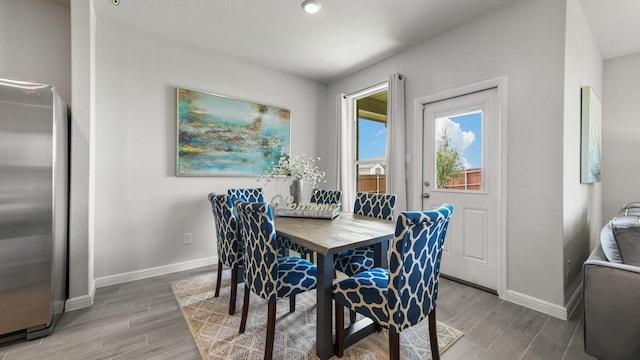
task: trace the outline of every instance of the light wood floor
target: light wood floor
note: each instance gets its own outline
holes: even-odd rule
[[[135,359],[200,359],[200,356],[168,283],[173,281],[213,270],[213,266],[97,289],[94,304],[91,308],[64,313],[53,335],[41,339],[0,345],[0,360],[110,359],[114,360]],[[594,359],[583,352],[582,318],[576,315],[569,321],[563,321],[514,304],[502,301],[495,296],[441,278],[437,312],[437,319],[464,332],[464,336],[442,355],[442,360],[471,360],[476,359],[503,360],[554,360]],[[583,313],[579,308],[576,314]]]

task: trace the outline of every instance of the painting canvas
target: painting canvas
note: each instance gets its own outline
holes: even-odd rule
[[[590,86],[586,86],[582,88],[582,94],[581,145],[581,183],[592,183],[601,181],[601,103],[599,98]]]
[[[282,155],[290,152],[290,110],[233,98],[178,88],[177,95],[177,176],[254,176],[270,172]]]

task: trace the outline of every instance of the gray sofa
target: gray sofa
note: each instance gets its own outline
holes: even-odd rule
[[[591,254],[583,266],[583,292],[585,352],[602,360],[640,360],[640,203],[630,203],[624,205],[621,214],[609,222],[602,228],[600,245]]]

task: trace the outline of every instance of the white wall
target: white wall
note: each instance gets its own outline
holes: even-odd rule
[[[67,103],[71,104],[71,53],[70,8],[66,6],[41,0],[0,0],[0,77],[49,84],[54,85],[59,93]]]
[[[176,87],[215,93],[285,107],[291,110],[292,153],[312,155],[317,153],[317,125],[324,112],[326,86],[313,82],[144,34],[102,18],[97,13],[96,73],[96,162],[95,235],[95,277],[99,278],[216,256],[213,220],[207,196],[210,192],[224,192],[231,187],[254,187],[260,185],[255,178],[203,177],[175,177],[176,119]],[[193,233],[193,245],[182,245],[183,233]],[[276,190],[270,186],[266,190],[267,197],[275,194]]]
[[[579,288],[581,280],[581,266],[593,247],[601,226],[601,214],[602,200],[600,183],[588,184],[580,184],[581,128],[581,86],[591,86],[598,95],[602,96],[602,58],[581,6],[579,0],[567,0],[567,7],[565,77],[564,162],[563,204],[564,220],[564,241],[565,301],[569,301],[571,297]]]
[[[416,118],[413,107],[414,99],[504,75],[508,76],[508,112],[505,118],[508,128],[507,148],[508,158],[506,183],[508,187],[507,217],[508,289],[515,294],[523,294],[553,306],[564,307],[564,287],[562,266],[563,220],[562,200],[563,196],[563,158],[563,132],[565,4],[556,0],[519,1],[443,34],[411,49],[329,85],[325,139],[335,139],[336,123],[336,97],[340,92],[350,93],[386,80],[390,73],[399,72],[406,76],[406,105],[408,142],[407,149],[414,149],[413,134]],[[413,194],[414,182],[421,182],[421,174],[409,174],[409,203],[416,203],[420,194]],[[324,158],[330,160],[336,159],[337,142],[331,141],[324,148]],[[335,179],[335,174],[329,174],[327,179]]]
[[[581,265],[588,256],[598,236],[601,225],[601,210],[602,204],[601,183],[587,184],[580,184],[581,128],[581,86],[591,86],[598,95],[602,96],[602,75],[603,61],[579,0],[567,0],[567,11],[565,63],[564,153],[563,199],[564,225],[564,244],[565,304],[578,291],[581,280]]]
[[[88,185],[89,159],[89,141],[86,133],[89,115],[88,98],[90,93],[89,78],[82,79],[84,67],[78,56],[89,56],[89,45],[90,3],[84,0],[73,0],[76,6],[76,11],[74,24],[77,29],[74,33],[75,38],[76,64],[73,75],[75,79],[72,99],[72,49],[71,10],[69,6],[42,0],[0,0],[0,77],[50,84],[54,85],[59,93],[72,108],[71,169],[73,175],[71,181],[69,244],[69,290],[70,298],[84,298],[82,307],[90,304],[89,292],[92,287],[92,276],[91,251],[88,236],[88,188],[82,185]],[[78,48],[79,38],[86,38],[84,48]],[[67,309],[72,309],[73,305],[67,305]]]
[[[604,61],[604,87],[602,124],[603,132],[603,150],[602,173],[603,197],[603,221],[607,221],[618,214],[623,204],[632,201],[640,201],[640,188],[638,184],[640,164],[639,150],[640,136],[640,53]]]
[[[71,10],[72,36],[71,61],[73,65],[72,80],[72,94],[73,100],[71,138],[71,178],[69,242],[69,299],[66,305],[67,311],[91,305],[95,281],[93,253],[94,231],[95,158],[95,41],[95,14],[92,1],[71,0]]]
[[[640,199],[634,180],[640,160],[633,154],[640,130],[634,122],[640,113],[637,97],[640,77],[640,55],[633,55],[605,62],[604,85],[599,84],[598,57],[577,0],[569,0],[566,10],[561,2],[548,0],[533,2],[522,0],[331,84],[327,93],[322,85],[141,34],[101,20],[98,41],[81,47],[79,57],[74,56],[74,85],[79,93],[91,89],[91,47],[97,47],[98,138],[92,141],[91,99],[74,99],[77,127],[83,137],[87,160],[92,155],[91,146],[96,148],[95,249],[89,239],[77,239],[85,253],[72,263],[71,286],[79,275],[83,279],[73,294],[82,295],[93,278],[93,253],[97,278],[214,256],[213,229],[206,194],[233,186],[256,186],[255,178],[175,178],[175,86],[179,86],[282,105],[292,109],[293,152],[321,154],[321,166],[329,171],[327,187],[335,186],[335,174],[331,173],[336,157],[335,124],[335,96],[341,92],[352,92],[386,80],[389,73],[400,72],[407,76],[407,134],[412,134],[414,117],[411,100],[501,75],[509,76],[508,147],[508,289],[554,304],[564,305],[573,288],[571,279],[564,278],[566,260],[575,259],[576,266],[584,255],[584,238],[598,239],[594,229],[617,213],[621,203]],[[0,76],[55,84],[66,100],[71,102],[70,66],[69,8],[40,0],[0,0]],[[598,215],[598,185],[579,185],[579,159],[576,117],[579,113],[579,98],[574,89],[585,84],[592,85],[603,98],[603,177],[602,188],[604,212]],[[72,0],[72,8],[82,12],[76,20],[87,17],[88,6],[76,6],[84,0]],[[183,232],[194,233],[194,245],[181,246]],[[92,237],[88,216],[90,208],[86,208],[83,236]],[[90,201],[90,168],[85,170],[86,200]],[[93,23],[87,19],[78,30],[89,30]],[[16,31],[27,19],[30,26],[26,31]],[[278,190],[267,188],[268,196]],[[412,135],[407,148],[412,149]]]

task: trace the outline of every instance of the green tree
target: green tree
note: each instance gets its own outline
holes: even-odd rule
[[[438,188],[446,188],[449,181],[462,177],[464,168],[461,162],[461,153],[452,147],[450,138],[445,128],[441,134],[438,148],[436,154],[436,170],[437,178],[436,180]]]

